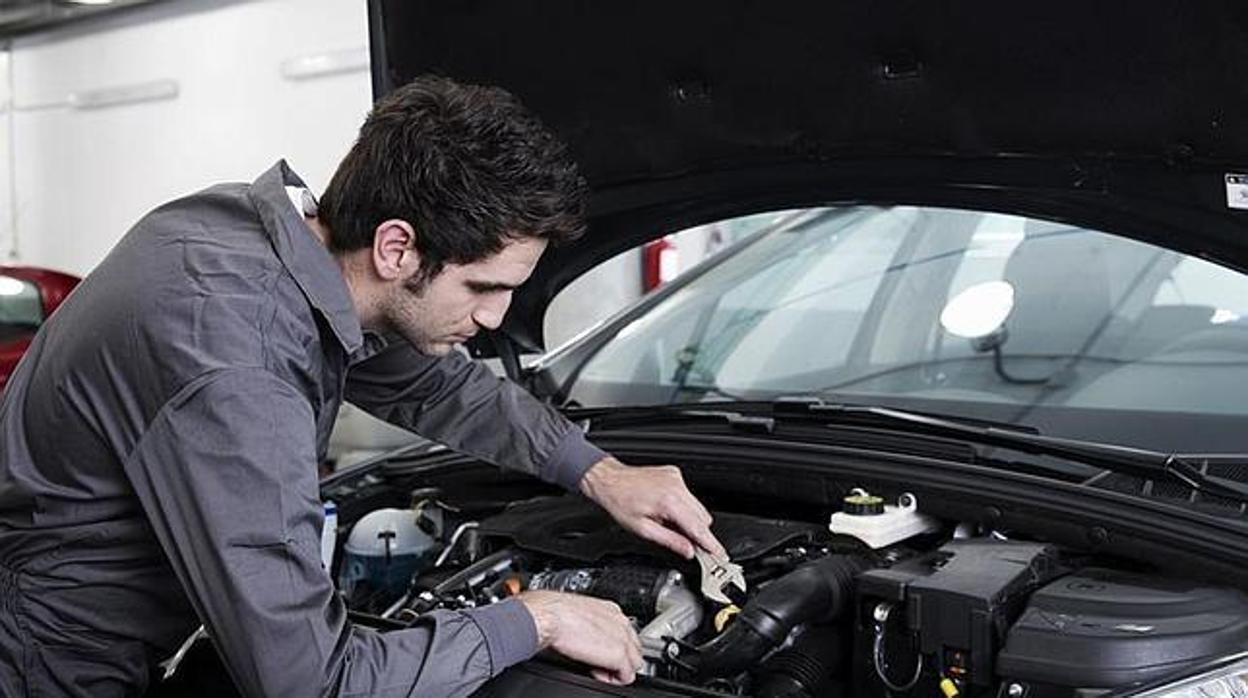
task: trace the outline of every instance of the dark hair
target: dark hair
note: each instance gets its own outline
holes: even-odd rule
[[[577,238],[583,231],[587,187],[565,147],[517,98],[501,88],[460,84],[444,77],[422,76],[378,101],[361,128],[357,141],[337,169],[319,204],[320,215],[329,230],[329,248],[336,253],[371,247],[376,226],[392,217],[410,222],[417,232],[416,249],[421,255],[420,279],[432,278],[448,263],[472,263],[500,251],[508,239],[539,236],[557,244]]]

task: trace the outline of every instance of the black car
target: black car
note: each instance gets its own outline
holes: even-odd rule
[[[514,378],[582,423],[593,441],[629,463],[675,463],[716,515],[715,530],[747,577],[748,592],[726,605],[697,593],[699,569],[623,532],[584,499],[429,445],[365,464],[325,481],[322,494],[338,508],[332,566],[359,624],[402,628],[423,610],[487,605],[527,585],[611,598],[634,617],[646,647],[647,671],[630,688],[598,684],[578,667],[545,657],[514,668],[481,689],[481,695],[858,696],[1248,696],[1248,90],[1248,15],[1239,3],[758,2],[423,2],[376,0],[370,4],[376,94],[429,71],[510,88],[570,142],[594,190],[588,237],[548,253],[516,298],[503,329],[471,346],[477,356],[498,356]],[[748,216],[758,230],[678,280],[540,359],[543,313],[556,292],[601,261],[666,232]],[[364,544],[384,529],[387,563],[379,565]],[[201,685],[214,669],[198,666],[182,680]],[[385,528],[394,511],[411,531]]]

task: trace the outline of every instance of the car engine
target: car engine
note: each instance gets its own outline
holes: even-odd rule
[[[433,488],[414,491],[411,507],[378,507],[339,527],[347,536],[335,559],[337,577],[356,621],[385,628],[403,627],[428,610],[480,607],[532,588],[583,594],[614,601],[633,622],[643,643],[646,666],[634,690],[693,695],[818,696],[1084,696],[1142,683],[1248,647],[1248,596],[1234,589],[1183,582],[1134,569],[1110,566],[1075,551],[927,516],[911,495],[901,495],[895,504],[860,489],[846,495],[843,508],[821,521],[776,519],[716,510],[713,530],[746,575],[747,593],[726,605],[702,596],[698,565],[639,539],[618,526],[596,506],[579,496],[535,496],[511,502],[458,501]]]

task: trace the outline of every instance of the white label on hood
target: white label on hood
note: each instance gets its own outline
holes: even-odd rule
[[[1228,207],[1236,209],[1244,209],[1248,210],[1248,175],[1244,174],[1225,174],[1227,202]]]

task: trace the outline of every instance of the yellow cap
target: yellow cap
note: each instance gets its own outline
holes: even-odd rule
[[[949,678],[945,677],[940,682],[940,688],[946,698],[956,698],[960,693],[960,692],[956,684]]]
[[[734,616],[740,613],[741,609],[733,603],[721,609],[716,615],[714,619],[714,626],[717,632],[722,632],[727,625]]]
[[[521,579],[513,576],[504,580],[503,585],[503,589],[508,596],[515,596],[521,593],[523,589],[523,584]]]

